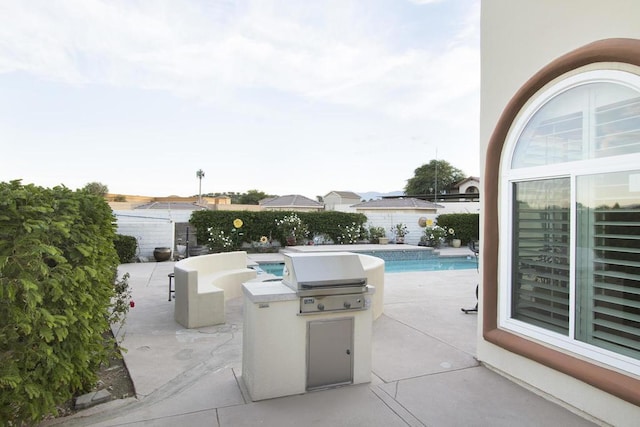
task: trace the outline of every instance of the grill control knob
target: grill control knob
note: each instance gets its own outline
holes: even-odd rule
[[[346,308],[347,309],[351,308],[351,303],[347,301],[345,301],[343,305],[345,309]]]
[[[320,311],[323,311],[325,308],[324,304],[320,303],[319,303],[317,307]]]

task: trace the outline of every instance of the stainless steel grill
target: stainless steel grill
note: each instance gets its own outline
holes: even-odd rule
[[[361,263],[357,254],[345,252],[333,252],[329,253],[284,253],[283,283],[295,291],[300,297],[300,313],[305,314],[330,311],[339,311],[360,310],[365,308],[365,299],[364,295],[367,290],[367,280]]]

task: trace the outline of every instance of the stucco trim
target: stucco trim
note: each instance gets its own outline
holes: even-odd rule
[[[640,405],[640,380],[586,361],[498,328],[498,285],[499,213],[498,209],[499,195],[499,176],[501,155],[510,127],[525,104],[544,86],[553,80],[571,71],[590,64],[608,62],[628,64],[640,66],[640,39],[605,39],[588,44],[554,60],[538,72],[522,86],[506,106],[496,125],[487,147],[484,178],[483,237],[482,241],[483,285],[482,311],[484,339],[500,347],[568,375],[636,405]]]

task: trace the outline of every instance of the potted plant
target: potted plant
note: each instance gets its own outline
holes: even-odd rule
[[[461,247],[461,240],[457,238],[456,239],[455,231],[452,227],[448,229],[448,234],[447,239],[450,243],[452,247],[457,248]]]
[[[409,233],[408,228],[405,224],[401,223],[398,223],[391,228],[391,230],[394,234],[396,237],[396,244],[400,244],[404,243],[404,239],[407,234]]]
[[[442,227],[436,225],[434,226],[425,228],[424,233],[421,239],[421,242],[424,242],[425,246],[436,248],[440,247],[440,246],[447,235],[447,231]]]
[[[386,244],[388,243],[388,239],[386,236],[386,232],[384,228],[383,227],[379,227],[371,226],[369,229],[370,242],[373,243]]]

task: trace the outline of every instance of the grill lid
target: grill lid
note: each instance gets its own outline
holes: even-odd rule
[[[332,252],[328,253],[284,253],[283,283],[295,290],[321,288],[359,286],[366,286],[367,282],[363,267],[357,254],[346,252]]]

